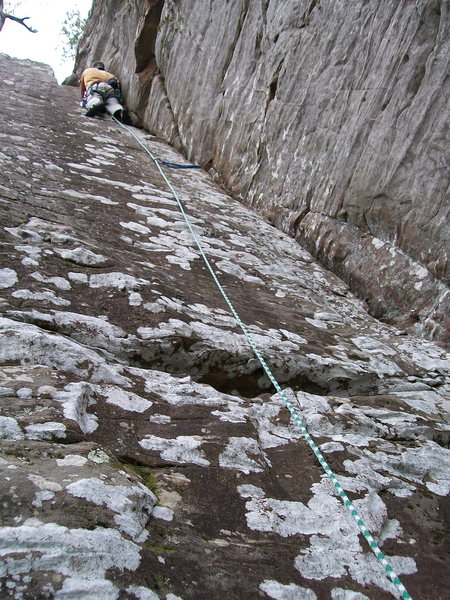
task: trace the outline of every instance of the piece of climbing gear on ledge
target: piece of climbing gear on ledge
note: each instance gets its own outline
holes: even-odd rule
[[[157,159],[158,163],[171,168],[190,169],[200,169],[203,167],[200,165],[185,165],[164,161],[160,159]]]

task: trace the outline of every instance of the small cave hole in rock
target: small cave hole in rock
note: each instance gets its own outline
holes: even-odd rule
[[[255,398],[263,394],[275,394],[277,391],[261,367],[249,374],[234,376],[222,370],[217,369],[202,375],[195,380],[199,383],[203,383],[211,386],[219,392],[234,395],[238,395],[245,398]],[[295,391],[302,391],[313,394],[321,395],[325,395],[329,392],[304,376],[297,376],[295,379],[285,382],[278,380],[282,388],[291,388]]]
[[[247,398],[254,398],[265,392],[270,391],[271,382],[267,379],[267,386],[260,386],[260,380],[263,375],[262,368],[249,374],[245,374],[236,376],[232,376],[228,373],[222,370],[217,369],[204,374],[195,380],[198,382],[209,385],[221,393],[237,395]]]

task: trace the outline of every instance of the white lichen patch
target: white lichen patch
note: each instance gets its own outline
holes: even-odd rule
[[[152,516],[157,519],[159,519],[167,521],[172,521],[174,516],[174,514],[173,510],[167,507],[163,506],[155,506],[152,512]]]
[[[122,367],[108,364],[105,359],[92,350],[65,337],[50,334],[35,326],[0,317],[0,361],[22,361],[33,364],[46,365],[76,374],[84,378],[89,374],[93,383],[113,383],[128,386],[128,380],[120,375]]]
[[[56,459],[57,465],[61,467],[67,467],[71,466],[80,467],[85,465],[87,461],[87,458],[81,455],[68,454],[62,459]]]
[[[273,580],[264,580],[258,588],[273,600],[317,600],[316,594],[311,590],[293,583],[285,585]]]
[[[40,256],[36,256],[36,258],[32,258],[28,256],[26,257],[24,257],[21,261],[22,265],[27,266],[39,266],[39,262]]]
[[[146,206],[130,202],[129,203],[128,201],[127,206],[133,210],[139,215],[146,216],[154,216],[154,207]],[[143,199],[147,198],[147,196],[143,195],[142,198]],[[135,197],[135,195],[132,196]]]
[[[75,332],[78,338],[86,336],[95,346],[97,342],[108,340],[122,339],[127,337],[126,332],[120,327],[111,324],[101,317],[97,317],[64,311],[57,311],[54,315],[54,321],[57,326],[65,332]]]
[[[163,371],[136,369],[138,368],[129,368],[128,371],[131,375],[142,377],[145,381],[145,391],[149,393],[155,393],[164,398],[164,401],[172,405],[181,405],[194,404],[212,406],[225,406],[231,397],[220,393],[210,386],[196,383],[190,377],[182,378],[177,377]]]
[[[142,234],[146,235],[150,234],[151,230],[147,227],[146,226],[141,224],[142,223],[130,222],[120,222],[120,225],[124,228],[131,231]]]
[[[36,440],[41,440],[64,439],[66,436],[66,427],[63,423],[55,422],[49,421],[51,422],[38,423],[32,424],[25,427],[26,435],[27,439]]]
[[[54,492],[58,492],[62,490],[61,485],[56,482],[47,479],[39,475],[33,474],[29,474],[28,479],[37,487],[41,490],[44,490]]]
[[[0,387],[0,397],[5,396],[10,396],[14,395],[14,390],[11,388],[5,387],[1,386],[3,387]]]
[[[172,194],[169,192],[167,193],[163,191],[156,188],[152,188],[156,191],[153,194],[149,193],[133,193],[132,196],[135,199],[139,201],[146,201],[153,204],[158,203],[164,205],[174,205],[175,201]]]
[[[58,165],[54,163],[47,160],[44,160],[44,164],[45,170],[50,171],[54,171],[59,173],[63,173],[64,169]],[[37,163],[32,163],[36,166],[41,166]]]
[[[175,254],[170,254],[166,256],[167,262],[172,265],[177,265],[185,270],[191,270],[190,262],[198,257],[198,255],[184,248],[175,248]]]
[[[16,419],[10,417],[0,416],[0,439],[9,440],[17,440],[24,439],[24,434],[21,429]]]
[[[434,415],[438,416],[440,413],[439,407],[443,400],[443,397],[433,391],[421,390],[416,392],[394,392],[393,395],[399,398],[406,404],[415,410],[423,413],[426,415]]]
[[[115,386],[99,386],[98,389],[99,393],[106,396],[106,402],[120,407],[125,410],[140,413],[144,412],[152,406],[152,402],[143,398],[132,392]]]
[[[205,457],[204,451],[200,449],[203,440],[197,436],[178,436],[174,439],[162,438],[148,434],[144,439],[139,442],[140,446],[146,450],[151,450],[158,451],[162,460],[179,464],[194,464],[205,467],[210,465],[209,461]]]
[[[249,416],[249,408],[241,405],[237,402],[228,402],[225,410],[216,410],[211,412],[212,416],[217,416],[221,421],[235,423],[245,423]]]
[[[88,165],[83,164],[71,163],[70,162],[66,164],[73,169],[85,171],[91,173],[101,174],[102,172],[101,168],[92,167]]]
[[[75,283],[88,283],[88,275],[84,273],[70,272],[67,275],[67,276],[69,280]]]
[[[106,464],[110,462],[110,458],[109,457],[101,448],[97,448],[97,449],[91,451],[88,455],[88,459],[96,464]]]
[[[142,484],[125,486],[121,485],[109,485],[96,478],[82,479],[68,485],[65,489],[72,495],[84,499],[98,506],[105,506],[116,514],[114,519],[120,529],[135,540],[139,540],[155,504],[157,500],[155,495]]]
[[[372,354],[388,356],[392,356],[396,354],[396,350],[392,348],[386,344],[377,339],[366,336],[360,336],[352,338],[352,342],[360,349]]]
[[[309,342],[305,338],[285,329],[280,329],[279,331],[290,341],[297,345],[307,344]]]
[[[22,226],[14,227],[6,227],[3,229],[13,236],[22,239],[28,238],[30,242],[41,242],[43,238],[35,229],[33,226],[38,220],[31,219],[28,224],[23,224]],[[28,246],[25,245],[21,246],[15,246],[15,250],[22,252],[33,254],[37,252],[41,253],[42,249],[34,246]]]
[[[51,314],[33,309],[34,310],[28,311],[8,311],[7,315],[13,318],[17,318],[18,320],[30,322],[31,321],[39,321],[43,323],[52,324],[54,323],[52,314]]]
[[[94,395],[95,388],[89,384],[85,383],[73,383],[65,386],[64,391],[59,391],[52,397],[57,401],[61,403],[63,407],[64,415],[67,419],[71,419],[77,422],[83,433],[91,433],[97,429],[98,425],[98,419],[96,415],[88,412],[88,408],[97,404]]]
[[[183,598],[177,595],[170,593],[168,595],[167,593],[165,600],[183,600]]]
[[[17,397],[22,398],[32,398],[32,389],[25,387],[21,388],[19,388],[16,392]]]
[[[62,290],[70,290],[71,288],[70,282],[66,279],[62,277],[47,277],[37,272],[35,272],[30,274],[31,277],[36,280],[43,283],[48,283]]]
[[[147,223],[153,227],[164,228],[164,227],[168,227],[172,224],[170,222],[156,216],[151,216],[153,217],[148,216],[150,217],[147,217]]]
[[[51,491],[44,490],[36,493],[31,505],[37,508],[42,508],[43,504],[43,502],[51,500],[55,497],[55,493]]]
[[[65,189],[60,192],[63,197],[76,198],[82,200],[86,202],[90,201],[99,202],[106,205],[119,205],[119,202],[111,200],[111,199],[101,195],[93,195],[95,194],[84,193],[74,190]],[[104,164],[100,163],[96,163],[92,161],[94,165],[95,164],[100,164],[103,168]]]
[[[161,295],[154,302],[145,304],[144,307],[150,312],[157,313],[172,310],[178,313],[188,316],[190,321],[197,321],[211,325],[230,328],[236,327],[236,320],[230,313],[222,309],[211,307],[201,303],[187,304],[178,298],[172,298]],[[156,294],[156,290],[151,290]]]
[[[97,528],[93,530],[83,529],[70,529],[54,523],[43,524],[36,520],[18,527],[0,527],[0,576],[9,580],[40,571],[45,573],[52,572],[65,578],[63,589],[70,589],[72,597],[83,599],[88,598],[85,594],[86,589],[95,590],[95,598],[102,598],[97,593],[104,585],[109,591],[117,589],[106,578],[107,570],[114,569],[135,571],[140,565],[140,547],[133,542],[123,538],[118,530],[113,529]],[[67,597],[62,593],[54,596],[61,599]],[[115,595],[103,596],[103,598],[114,599]],[[89,556],[89,560],[79,560],[83,557]]]
[[[21,289],[13,292],[12,295],[15,298],[27,300],[34,300],[42,302],[47,302],[57,306],[68,306],[72,303],[70,301],[62,298],[57,297],[53,291],[48,291],[36,292],[26,289]]]
[[[450,491],[450,450],[444,448],[432,441],[428,440],[417,447],[409,447],[403,448],[401,453],[397,452],[386,453],[381,451],[375,452],[364,450],[360,451],[360,458],[354,461],[346,460],[343,465],[349,473],[353,475],[355,479],[365,482],[367,488],[387,489],[392,493],[401,497],[409,496],[419,484],[424,485],[433,493],[442,496],[448,495]],[[385,477],[387,473],[391,477]]]
[[[355,524],[341,502],[330,494],[330,483],[326,480],[312,486],[311,491],[313,495],[308,503],[285,501],[273,498],[266,498],[262,489],[251,485],[244,485],[237,487],[242,498],[249,498],[246,503],[246,517],[248,527],[253,530],[277,533],[285,538],[300,534],[309,536],[310,546],[301,550],[295,561],[295,566],[304,578],[319,580],[331,577],[339,578],[348,575],[362,585],[371,584],[392,592],[395,588],[392,583],[386,578],[384,570],[373,554],[360,546],[358,535],[359,531]],[[380,497],[373,493],[354,503],[372,533],[381,532],[386,522],[386,507]],[[416,572],[415,559],[397,556],[391,558],[394,568],[399,574]]]
[[[160,424],[167,424],[172,422],[172,421],[171,417],[167,415],[156,414],[150,416],[149,419],[150,422]]]
[[[347,472],[353,476],[351,480],[346,479],[344,487],[355,490],[386,490],[399,497],[408,497],[420,485],[424,485],[431,491],[439,495],[446,495],[450,489],[450,469],[449,465],[450,451],[440,446],[430,439],[432,428],[416,424],[417,416],[408,412],[374,408],[367,406],[355,407],[340,400],[339,406],[333,411],[326,398],[298,392],[297,397],[300,401],[301,411],[308,429],[313,436],[317,434],[331,438],[330,444],[339,444],[337,449],[345,447],[353,454],[357,456],[356,460],[347,459],[344,463]],[[405,447],[400,449],[393,445],[385,442],[379,449],[375,446],[369,449],[369,445],[387,437],[397,437],[420,441],[416,447]],[[432,392],[414,407],[423,411],[427,406],[427,402],[435,398]],[[332,414],[340,418],[333,423],[330,418]],[[323,444],[324,451],[333,451],[333,445],[329,448]]]
[[[89,281],[90,287],[95,288],[107,287],[112,288],[116,288],[120,290],[134,290],[146,285],[150,285],[149,281],[119,272],[112,272],[110,273],[104,273],[90,276]]]
[[[128,593],[133,595],[136,600],[160,600],[160,597],[153,591],[149,589],[142,586],[132,586],[125,589]]]
[[[138,334],[145,340],[157,339],[177,335],[189,338],[200,338],[204,344],[209,344],[217,350],[226,350],[238,354],[251,354],[247,339],[243,333],[234,332],[196,320],[187,323],[179,319],[170,318],[167,322],[162,322],[156,327],[138,327]],[[267,352],[271,351],[279,353],[293,352],[300,349],[299,345],[285,339],[278,329],[264,329],[256,325],[251,325],[247,328],[257,346]],[[335,370],[341,373],[348,373],[340,363],[331,359],[327,359],[330,364],[336,365]],[[306,355],[316,361],[315,355]]]
[[[251,283],[255,283],[264,284],[263,280],[259,277],[250,275],[248,275],[244,268],[237,264],[235,264],[229,261],[222,260],[217,262],[216,265],[217,269],[225,273],[232,275],[240,280],[245,281]]]
[[[78,600],[91,600],[93,597],[96,600],[117,600],[119,597],[119,590],[112,582],[103,580],[96,580],[96,579],[88,581],[78,578],[64,579],[61,589],[55,592],[53,598],[56,600],[66,600],[70,598],[75,598]]]
[[[0,271],[0,289],[4,289],[12,287],[18,282],[18,277],[16,271],[10,268],[2,268]]]
[[[88,249],[81,247],[77,247],[73,249],[61,249],[55,248],[54,252],[60,255],[64,259],[75,263],[79,265],[86,266],[93,266],[100,265],[104,263],[108,260],[105,256],[95,253]]]
[[[313,435],[329,436],[335,442],[344,442],[353,446],[368,446],[370,442],[375,440],[390,431],[387,425],[365,414],[364,410],[345,404],[341,398],[338,408],[333,411],[329,401],[324,397],[303,392],[298,392],[293,396],[309,432]],[[331,419],[335,411],[339,417],[346,417],[346,421]]]
[[[330,488],[318,489],[316,484],[317,495],[306,505],[301,502],[280,500],[272,498],[266,498],[262,489],[251,485],[243,485],[238,487],[239,494],[244,498],[251,498],[246,503],[246,517],[248,527],[253,530],[273,532],[285,537],[301,534],[310,535],[316,533],[327,534],[331,529],[331,522],[337,519],[330,519],[334,511],[341,509],[337,500],[329,494]]]
[[[350,590],[346,590],[342,588],[335,588],[331,590],[331,600],[370,600],[370,598],[364,594]]]
[[[129,294],[129,305],[132,306],[141,306],[143,303],[143,299],[142,295],[136,292],[133,292]]]
[[[376,247],[374,248],[379,249],[385,246],[385,243],[380,239],[376,237],[373,237],[371,243]]]
[[[292,424],[285,425],[281,425],[275,422],[281,410],[283,403],[279,397],[276,395],[272,397],[271,402],[267,402],[261,405],[254,403],[249,410],[249,418],[256,428],[260,445],[262,449],[275,448],[293,442],[301,438],[300,432],[295,430]]]
[[[121,181],[106,179],[107,178],[98,177],[94,175],[82,175],[82,177],[90,181],[94,181],[99,183],[106,187],[107,186],[111,186],[117,188],[123,189],[131,193],[138,192],[142,192],[142,186],[132,185]],[[97,156],[100,157],[98,151],[97,149]]]
[[[265,454],[264,454],[255,440],[251,438],[241,437],[231,437],[229,440],[224,452],[219,457],[219,463],[220,467],[238,470],[247,474],[251,472],[262,472],[265,466],[267,468],[271,466],[270,462]],[[256,458],[260,460],[255,460],[252,456]]]
[[[345,448],[341,443],[337,442],[328,442],[321,444],[319,447],[321,451],[328,454],[334,452],[340,452],[345,450]]]
[[[328,329],[328,325],[325,321],[321,321],[321,320],[308,317],[305,317],[305,320],[313,326],[319,329]]]
[[[410,357],[411,361],[417,365],[431,372],[440,372],[448,374],[450,370],[450,356],[445,350],[427,341],[410,338],[411,339],[404,340],[399,344],[398,349]]]
[[[386,575],[383,567],[371,552],[364,552],[357,539],[352,535],[347,535],[342,532],[339,539],[340,543],[337,545],[338,540],[317,535],[310,536],[310,548],[302,551],[295,561],[295,566],[302,576],[306,578],[319,580],[331,577],[338,579],[350,575],[354,581],[362,585],[373,585],[391,593],[397,597],[397,590]],[[389,560],[398,575],[417,573],[417,568],[413,558],[400,556],[390,556]]]

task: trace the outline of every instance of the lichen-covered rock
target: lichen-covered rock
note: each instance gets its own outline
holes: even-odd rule
[[[372,315],[445,342],[449,341],[448,244],[448,157],[445,150],[450,46],[449,2],[436,0],[385,2],[320,0],[274,0],[225,2],[185,0],[115,2],[96,0],[77,62],[78,72],[89,62],[103,56],[124,79],[130,105],[148,129],[184,150],[189,159],[206,166],[233,195],[256,209],[279,228],[295,238],[327,267],[345,279],[358,295],[368,301]]]
[[[107,118],[85,118],[74,89],[58,87],[47,66],[0,57],[0,93],[12,100],[1,107],[0,204],[2,259],[0,266],[0,438],[0,490],[3,514],[0,530],[0,584],[2,597],[26,600],[36,598],[202,600],[221,597],[319,600],[387,599],[400,596],[364,540],[270,382],[214,282],[173,196],[177,194],[197,239],[257,347],[303,419],[329,463],[413,597],[446,598],[445,542],[450,480],[449,449],[448,356],[439,346],[376,321],[342,281],[325,269],[294,241],[224,193],[203,170],[164,170],[168,181],[130,135]],[[168,146],[144,131],[132,131],[158,159],[179,163],[184,159]]]

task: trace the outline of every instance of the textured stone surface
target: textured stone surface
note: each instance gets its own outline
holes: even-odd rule
[[[33,598],[208,600],[226,594],[232,598],[386,600],[398,595],[289,418],[210,277],[170,191],[156,167],[127,132],[106,118],[85,119],[75,89],[58,87],[47,66],[0,57],[1,94],[11,100],[1,106],[0,202],[1,238],[0,287],[0,393],[1,481],[0,576],[2,597],[27,600]],[[324,454],[414,598],[446,598],[446,556],[448,540],[449,449],[448,357],[439,346],[376,321],[343,283],[289,237],[225,194],[204,171],[165,170],[222,282],[263,355],[299,411]],[[157,157],[174,162],[184,161],[173,149],[147,133],[134,130]]]
[[[275,0],[219,2],[183,0],[160,2],[123,2],[95,0],[92,19],[77,62],[78,71],[90,60],[102,56],[119,72],[127,87],[129,104],[148,129],[184,150],[188,158],[210,168],[222,185],[314,254],[325,266],[345,279],[358,296],[368,301],[372,315],[448,343],[449,320],[448,265],[448,207],[449,159],[446,147],[449,93],[448,78],[450,43],[448,0],[397,1]]]

